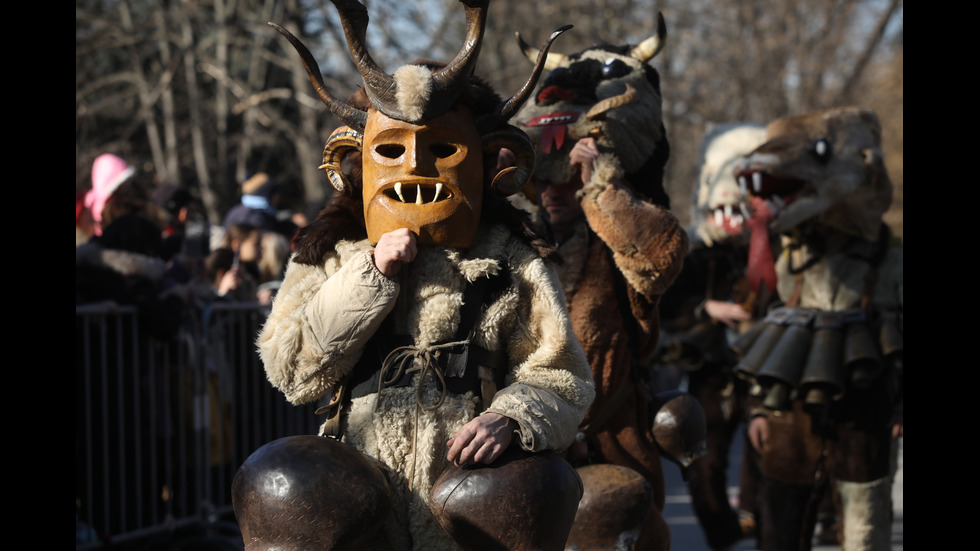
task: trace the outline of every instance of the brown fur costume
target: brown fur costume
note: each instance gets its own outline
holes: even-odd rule
[[[571,237],[558,248],[564,261],[559,274],[566,297],[570,318],[593,372],[597,396],[583,424],[592,462],[627,466],[642,474],[654,487],[654,504],[637,549],[669,549],[669,530],[660,515],[664,505],[665,495],[660,455],[653,437],[645,388],[636,379],[636,363],[648,358],[656,347],[660,324],[656,302],[679,273],[687,250],[687,236],[671,212],[650,203],[639,201],[624,184],[622,174],[613,156],[603,155],[597,162],[592,182],[581,191],[585,217],[578,222]],[[620,302],[624,292],[628,303]]]

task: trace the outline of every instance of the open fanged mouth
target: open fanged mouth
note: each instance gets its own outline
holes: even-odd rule
[[[776,177],[765,172],[750,169],[742,171],[736,177],[744,195],[750,194],[766,198],[778,197],[785,200],[800,191],[806,185],[803,180]]]
[[[393,186],[387,189],[383,192],[385,196],[395,201],[403,203],[413,203],[418,205],[434,203],[444,201],[451,198],[452,194],[446,186],[442,183],[428,184],[424,183],[414,184],[404,184],[401,182],[396,182]]]
[[[743,194],[747,197],[759,197],[769,203],[771,212],[776,213],[782,210],[796,199],[808,187],[804,180],[789,178],[780,178],[759,170],[747,169],[737,173],[737,179]]]
[[[728,233],[732,235],[736,235],[740,233],[746,216],[744,213],[744,206],[735,207],[729,204],[716,208],[712,210],[712,216],[714,224]]]

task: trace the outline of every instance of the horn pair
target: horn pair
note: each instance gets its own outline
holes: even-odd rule
[[[655,34],[629,50],[629,56],[642,62],[646,62],[656,56],[662,49],[665,43],[667,31],[665,20],[662,13],[658,12],[657,29]],[[559,53],[548,53],[544,68],[549,71],[569,62],[569,57]],[[515,36],[521,49],[532,62],[536,62],[537,53],[526,43],[518,32]]]
[[[367,49],[365,35],[369,19],[365,6],[356,0],[332,0],[340,15],[348,47],[362,77],[366,93],[374,106],[389,117],[417,124],[422,121],[407,116],[399,106],[396,80],[377,66]],[[463,48],[447,66],[432,72],[432,90],[423,113],[423,118],[430,118],[438,115],[452,107],[469,82],[475,68],[485,29],[488,0],[462,0],[466,14],[467,33]],[[299,54],[318,95],[336,117],[353,129],[363,132],[367,117],[367,113],[335,99],[327,90],[317,63],[310,52],[302,42],[281,26],[270,22],[269,24],[285,37]],[[499,105],[492,114],[477,121],[477,127],[482,133],[502,125],[514,115],[530,95],[547,59],[547,51],[555,38],[572,26],[566,26],[554,31],[537,56],[534,70],[525,85],[513,96]]]

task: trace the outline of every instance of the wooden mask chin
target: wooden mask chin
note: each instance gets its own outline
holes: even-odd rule
[[[469,109],[462,105],[452,110],[418,125],[391,118],[374,109],[370,109],[363,136],[362,149],[363,182],[361,191],[368,239],[376,245],[382,234],[405,227],[417,235],[420,244],[462,248],[468,248],[473,244],[480,221],[483,193],[483,159],[482,142]]]

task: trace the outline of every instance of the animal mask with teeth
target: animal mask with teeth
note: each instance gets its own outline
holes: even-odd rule
[[[406,227],[418,236],[419,244],[466,248],[472,245],[479,225],[485,185],[501,197],[520,191],[533,172],[534,152],[527,135],[506,123],[528,97],[542,71],[551,42],[570,27],[559,28],[548,39],[525,86],[512,97],[504,102],[473,74],[485,26],[488,0],[463,0],[467,23],[467,38],[462,51],[447,65],[425,62],[403,66],[390,76],[375,65],[363,42],[368,22],[367,9],[357,0],[332,0],[340,14],[349,49],[364,81],[363,91],[368,101],[368,108],[337,101],[327,92],[315,60],[303,44],[286,30],[271,23],[297,50],[322,101],[347,125],[335,131],[325,146],[322,165],[332,186],[339,192],[362,198],[366,230],[371,243],[375,245],[384,233]],[[346,177],[340,162],[350,152],[360,152],[364,185]],[[484,157],[495,160],[498,150],[508,148],[516,156],[516,164],[498,171],[484,171]]]
[[[892,201],[892,187],[884,163],[881,145],[881,127],[877,115],[872,111],[851,107],[843,107],[774,120],[767,127],[767,141],[737,163],[734,171],[741,185],[752,199],[754,208],[765,203],[772,216],[770,230],[775,233],[786,233],[805,224],[817,223],[874,241],[878,239],[882,217]]]
[[[537,90],[533,101],[528,101],[516,116],[515,122],[530,135],[537,148],[536,177],[551,182],[564,183],[575,177],[575,170],[568,161],[569,153],[577,141],[584,138],[594,138],[600,152],[613,154],[623,169],[627,180],[635,190],[659,204],[667,204],[668,198],[662,187],[663,169],[669,155],[669,146],[662,119],[662,103],[659,74],[649,63],[663,48],[666,38],[666,25],[662,15],[658,13],[658,24],[655,34],[637,45],[608,45],[596,46],[571,55],[549,53],[545,67],[549,72]],[[533,62],[534,50],[528,48],[518,34],[518,42]]]

